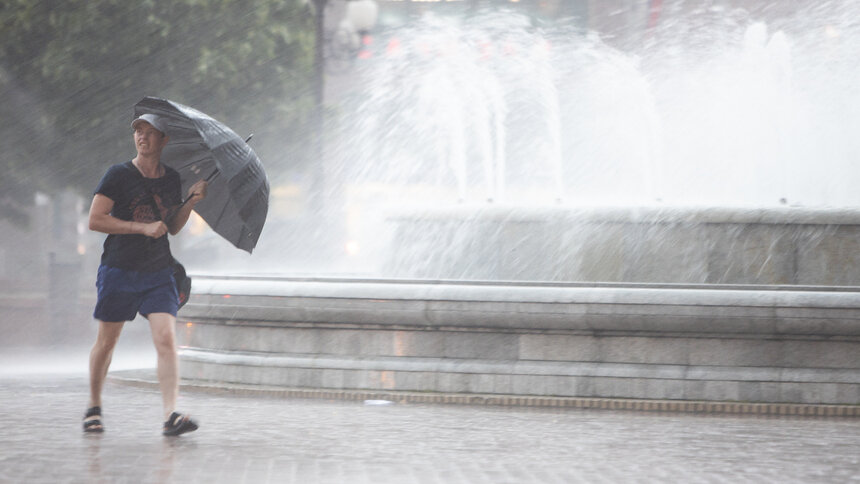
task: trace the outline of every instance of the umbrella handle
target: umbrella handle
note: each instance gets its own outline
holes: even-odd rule
[[[220,171],[216,168],[205,180],[207,183],[213,181],[219,174],[220,176]],[[177,208],[177,210],[187,204],[191,197],[187,197]],[[253,138],[254,134],[252,133],[245,139],[245,143],[247,143]]]
[[[218,177],[217,176],[221,174],[220,173],[216,168],[205,180],[207,183]],[[177,211],[184,206],[190,201],[191,197],[190,196],[181,202],[179,206],[173,210]]]

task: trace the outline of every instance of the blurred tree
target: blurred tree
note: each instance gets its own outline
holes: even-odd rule
[[[130,126],[133,105],[145,95],[164,97],[197,108],[233,127],[242,137],[254,131],[254,147],[274,177],[300,168],[313,156],[303,128],[313,113],[314,14],[306,0],[146,0],[132,3],[124,0],[0,0],[0,139],[5,149],[0,153],[0,167],[5,171],[0,184],[0,218],[6,212],[4,200],[39,189],[48,190],[70,186],[88,194],[108,165],[134,157]]]
[[[33,193],[39,189],[46,189],[46,171],[40,161],[48,151],[42,149],[49,141],[44,136],[49,120],[45,117],[37,98],[31,95],[32,87],[41,86],[41,75],[34,61],[49,37],[49,26],[35,19],[46,17],[49,7],[41,2],[3,1],[0,5],[0,121],[0,167],[4,174],[0,178],[0,218],[24,225],[27,221],[26,212],[21,208],[34,202]]]

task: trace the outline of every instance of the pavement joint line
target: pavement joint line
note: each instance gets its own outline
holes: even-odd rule
[[[217,382],[183,379],[180,384],[183,391],[208,394],[256,397],[337,400],[351,401],[385,400],[397,403],[517,407],[557,408],[591,410],[608,410],[675,414],[736,415],[748,415],[768,417],[860,418],[860,405],[779,403],[719,401],[664,400],[620,398],[518,395],[465,393],[417,392],[389,390],[302,388]],[[126,370],[110,373],[108,380],[122,385],[146,388],[159,388],[154,373],[138,370]]]

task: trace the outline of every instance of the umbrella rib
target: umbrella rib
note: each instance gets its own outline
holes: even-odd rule
[[[214,227],[216,225],[220,222],[227,210],[227,208],[230,204],[230,200],[228,200],[223,206],[221,210],[214,223],[210,224]]]
[[[197,139],[189,138],[187,139],[170,139],[169,145],[175,146],[182,145],[199,145],[203,147],[207,147],[206,143],[201,139]]]
[[[207,155],[207,156],[200,158],[195,159],[191,161],[180,165],[178,164],[173,168],[178,169],[183,169],[199,163],[206,162],[210,162],[218,166],[214,159],[211,155]]]

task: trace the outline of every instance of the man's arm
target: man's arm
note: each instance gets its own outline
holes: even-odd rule
[[[203,200],[206,196],[208,185],[207,181],[201,180],[190,187],[188,193],[188,201],[184,204],[180,206],[170,219],[169,224],[169,231],[171,235],[176,235],[184,226],[187,222],[193,209],[199,201]]]
[[[94,196],[89,213],[89,229],[95,231],[110,234],[140,234],[155,238],[159,238],[167,233],[167,227],[164,223],[160,221],[149,223],[135,222],[122,220],[112,216],[110,213],[114,205],[114,201],[103,194],[98,193]]]

